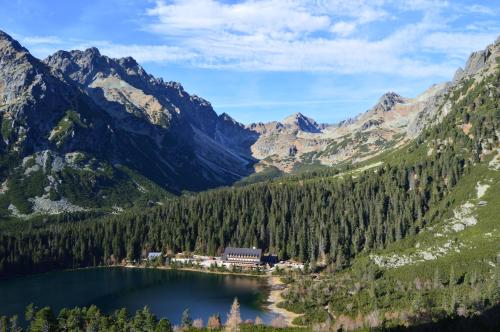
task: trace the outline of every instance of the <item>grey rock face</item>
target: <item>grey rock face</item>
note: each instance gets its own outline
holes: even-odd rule
[[[66,112],[79,108],[85,113],[93,107],[88,99],[81,95],[78,90],[69,85],[48,67],[34,57],[16,41],[2,31],[0,35],[0,84],[2,88],[0,92],[2,122],[9,124],[11,129],[4,138],[7,145],[6,150],[19,152],[21,156],[49,148],[55,148],[54,143],[48,139],[51,131]],[[84,148],[98,151],[100,146],[88,142],[97,138],[82,126],[73,130],[72,141],[58,146],[60,150],[72,150],[72,144],[77,142]],[[82,121],[88,121],[94,128],[91,132],[96,133],[103,130],[102,122],[96,121],[86,114],[82,117]]]
[[[462,68],[458,68],[455,73],[452,80],[454,82],[458,82],[465,74],[464,75],[464,70]]]
[[[488,48],[486,49],[481,51],[475,52],[472,53],[467,62],[465,67],[464,72],[466,75],[470,75],[475,73],[485,66],[483,65],[485,65],[487,59],[490,55],[490,49]]]
[[[463,70],[462,67],[458,69],[453,78],[452,82],[456,83],[463,78],[474,75],[481,71],[488,63],[488,61],[492,62],[497,60],[491,58],[498,56],[500,45],[500,37],[496,39],[494,44],[490,45],[483,50],[474,52],[470,55]]]
[[[361,126],[362,130],[365,130],[375,126],[377,126],[383,123],[383,120],[378,120],[370,119]]]
[[[453,81],[438,85],[433,86],[430,90],[434,90],[424,102],[423,108],[409,124],[407,132],[409,137],[415,137],[426,127],[440,121],[449,111],[451,106],[450,102],[446,102],[446,95],[450,88],[463,84],[463,79],[474,77],[479,80],[483,78],[481,76],[496,66],[497,57],[500,56],[500,36],[493,44],[488,46],[483,50],[472,53],[469,57],[464,68],[458,68],[452,80]]]
[[[300,113],[295,113],[288,117],[283,120],[282,124],[292,129],[296,129],[305,132],[313,133],[317,133],[321,132],[321,127],[316,121],[311,118],[307,117]]]
[[[449,83],[434,86],[433,92],[429,94],[429,96],[422,101],[419,111],[414,118],[410,120],[407,128],[406,133],[408,137],[413,138],[419,135],[424,129],[435,121],[437,115],[441,105],[445,102],[445,98],[446,94],[450,87]],[[446,109],[447,106],[443,108]]]
[[[216,125],[215,138],[216,141],[229,148],[235,152],[243,158],[253,160],[252,156],[251,147],[259,137],[259,134],[255,131],[249,128],[247,128],[242,124],[236,121],[226,113],[222,113],[218,118]]]
[[[381,112],[387,112],[391,110],[394,106],[396,104],[405,102],[405,99],[398,94],[394,92],[389,92],[385,94],[378,100],[378,101],[376,105],[372,109],[374,113]]]

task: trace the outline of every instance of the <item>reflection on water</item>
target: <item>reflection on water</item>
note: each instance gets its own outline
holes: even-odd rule
[[[166,317],[174,323],[179,323],[183,309],[189,308],[193,318],[201,318],[206,322],[209,316],[218,312],[224,320],[234,297],[240,299],[242,319],[253,319],[258,315],[267,323],[274,317],[261,306],[268,290],[264,280],[252,277],[208,274],[194,272],[147,269],[99,268],[70,271],[56,272],[0,281],[0,315],[10,315],[17,314],[23,318],[25,307],[32,302],[39,307],[50,306],[57,312],[63,307],[86,306],[94,304],[107,313],[123,307],[127,308],[131,314],[146,305],[159,317]]]

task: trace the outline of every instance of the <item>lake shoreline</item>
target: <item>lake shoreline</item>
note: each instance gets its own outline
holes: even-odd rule
[[[295,327],[299,326],[292,322],[295,318],[301,316],[301,314],[295,313],[279,307],[277,305],[284,300],[282,295],[286,290],[287,288],[279,276],[268,275],[268,281],[271,289],[269,294],[268,301],[268,308],[274,313],[283,317],[289,327]]]
[[[241,272],[221,271],[208,270],[204,269],[193,268],[187,267],[173,268],[166,266],[143,266],[131,265],[117,265],[116,267],[130,268],[149,269],[169,270],[172,271],[181,271],[196,272],[209,274],[228,275],[240,276],[257,277],[261,278],[269,276],[265,274],[254,274]]]
[[[129,314],[148,306],[153,314],[160,318],[166,318],[174,324],[179,324],[183,309],[189,308],[193,319],[202,319],[205,323],[212,314],[220,313],[224,322],[235,296],[240,300],[242,318],[245,320],[260,317],[266,324],[270,324],[277,315],[268,310],[266,300],[269,294],[267,279],[259,278],[252,278],[248,275],[242,276],[220,275],[175,269],[164,269],[149,267],[102,266],[60,270],[36,274],[21,278],[16,278],[0,285],[0,297],[3,301],[0,305],[0,316],[4,315],[21,317],[30,303],[40,308],[49,307],[56,313],[65,308],[96,306],[103,314],[110,315],[119,309],[125,308]],[[62,292],[52,292],[58,287],[66,290]]]
[[[125,265],[93,266],[66,269],[58,270],[61,271],[70,271],[94,269],[114,268],[137,269],[146,269],[172,271],[182,271],[199,273],[210,274],[234,276],[239,276],[261,278],[267,278],[267,297],[264,298],[262,305],[273,314],[281,316],[284,318],[288,326],[293,327],[298,325],[292,323],[293,319],[301,315],[279,307],[276,305],[284,300],[282,294],[286,289],[279,276],[272,275],[268,273],[264,274],[255,274],[242,272],[222,271],[210,270],[186,267],[174,268],[166,266],[154,266],[134,265],[129,264]],[[56,271],[48,271],[34,274],[23,275],[23,277],[50,273]],[[16,279],[15,277],[11,279]]]
[[[269,274],[259,274],[261,275],[240,272],[220,271],[215,271],[184,267],[180,268],[172,268],[165,266],[146,266],[126,265],[118,267],[130,268],[151,269],[155,269],[175,271],[175,270],[182,271],[194,272],[212,274],[227,275],[242,276],[263,278],[267,278],[269,287],[269,293],[265,302],[264,305],[269,311],[284,318],[288,326],[292,327],[296,327],[299,325],[294,324],[292,320],[302,315],[287,310],[276,305],[284,300],[282,296],[283,293],[286,289],[285,285],[281,280],[280,276],[277,276]]]

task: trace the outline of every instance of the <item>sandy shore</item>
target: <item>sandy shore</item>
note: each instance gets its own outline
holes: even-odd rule
[[[296,326],[292,322],[294,318],[302,315],[294,313],[282,308],[277,307],[277,304],[283,300],[282,294],[286,289],[286,288],[281,280],[279,276],[269,276],[269,284],[271,287],[270,293],[268,299],[269,304],[268,308],[273,312],[284,317],[285,320],[289,326]]]

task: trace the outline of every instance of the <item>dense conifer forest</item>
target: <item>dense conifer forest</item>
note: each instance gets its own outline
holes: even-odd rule
[[[363,250],[382,247],[407,235],[417,233],[426,223],[425,215],[429,205],[441,199],[452,187],[464,171],[465,159],[453,155],[453,148],[448,148],[434,160],[408,165],[386,166],[375,171],[369,171],[354,179],[350,177],[345,179],[329,178],[254,185],[241,189],[230,189],[218,190],[167,202],[164,207],[153,209],[147,213],[127,214],[74,224],[66,223],[14,234],[2,234],[0,251],[3,257],[0,263],[0,271],[7,273],[21,273],[67,267],[91,266],[105,264],[112,256],[118,261],[125,258],[130,260],[139,259],[149,250],[166,252],[191,251],[212,254],[220,253],[225,246],[260,247],[283,258],[292,258],[302,261],[316,261],[319,257],[341,264]]]

